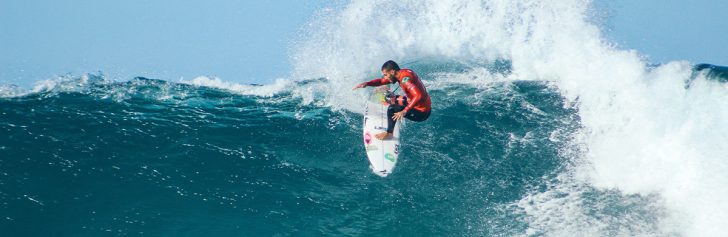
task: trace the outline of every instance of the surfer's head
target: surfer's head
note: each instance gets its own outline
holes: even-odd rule
[[[392,60],[390,60],[386,62],[382,65],[382,71],[386,70],[390,70],[399,71],[400,69],[399,65],[395,62]]]
[[[381,70],[384,77],[385,78],[391,80],[395,80],[395,76],[396,74],[400,69],[399,65],[395,62],[391,60],[389,60],[382,65],[382,69]]]

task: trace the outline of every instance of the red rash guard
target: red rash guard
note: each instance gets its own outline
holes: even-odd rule
[[[398,71],[396,78],[408,99],[409,103],[404,109],[405,113],[412,109],[422,112],[427,112],[431,110],[431,100],[423,84],[417,75],[411,69],[402,69]],[[375,79],[366,83],[367,86],[377,86],[396,83],[384,78],[378,78],[380,79]]]

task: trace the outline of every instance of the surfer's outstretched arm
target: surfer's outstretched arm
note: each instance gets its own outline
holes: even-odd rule
[[[390,84],[394,83],[388,79],[384,78],[379,78],[370,81],[361,83],[354,87],[353,90],[360,88],[363,88],[369,86],[377,86],[389,84]]]

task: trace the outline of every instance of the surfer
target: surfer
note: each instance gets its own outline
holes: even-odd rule
[[[382,140],[387,139],[393,136],[394,127],[396,121],[402,118],[406,118],[413,121],[420,122],[428,119],[431,112],[431,100],[424,85],[412,69],[401,69],[396,62],[389,60],[383,64],[381,70],[383,77],[359,84],[353,88],[353,90],[370,86],[377,86],[391,84],[398,82],[406,96],[396,95],[390,95],[388,99],[389,106],[387,113],[388,124],[387,131],[375,135],[375,138]]]

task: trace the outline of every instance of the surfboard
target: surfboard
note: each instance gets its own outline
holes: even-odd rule
[[[387,110],[389,105],[386,101],[386,95],[389,93],[388,86],[381,86],[372,91],[367,101],[366,109],[363,126],[363,139],[364,145],[371,169],[373,173],[381,177],[385,177],[392,173],[398,160],[400,144],[399,136],[400,122],[398,121],[395,125],[392,138],[384,140],[375,139],[375,135],[386,131],[387,127]]]

